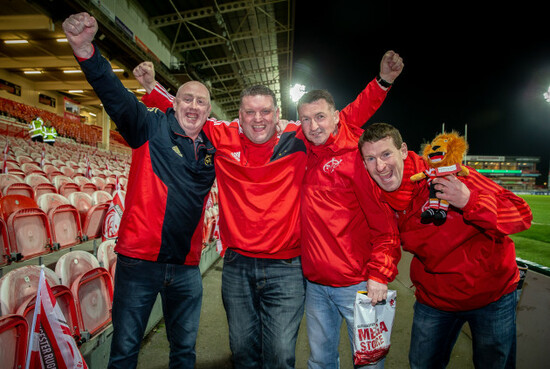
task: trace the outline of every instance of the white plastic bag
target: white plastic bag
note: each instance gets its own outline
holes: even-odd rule
[[[396,302],[396,290],[388,290],[385,302],[372,306],[371,299],[367,296],[367,292],[361,291],[357,292],[354,308],[354,342],[353,346],[354,354],[354,365],[362,365],[373,364],[379,361],[387,355],[390,347],[390,339],[393,322],[395,314]]]

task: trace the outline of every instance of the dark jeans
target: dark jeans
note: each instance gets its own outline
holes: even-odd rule
[[[295,349],[299,327],[304,314],[305,282],[303,276],[300,257],[287,260],[254,258],[243,256],[229,249],[225,253],[222,277],[222,296],[228,320],[230,345],[235,369],[248,368],[252,369],[295,368]]]
[[[474,310],[458,312],[448,312],[435,309],[423,304],[416,302],[414,306],[414,314],[409,355],[410,364],[412,369],[443,369],[448,364],[453,347],[464,323],[468,322],[472,333],[473,359],[475,368],[510,369],[515,368],[516,356],[516,320],[517,292],[515,291],[502,297],[498,300],[484,307]]]
[[[199,324],[202,296],[202,280],[198,266],[189,266],[159,263],[126,257],[118,254],[117,260],[112,314],[113,334],[109,364],[108,368],[117,368],[130,369],[136,367],[140,346],[152,308],[159,292],[161,294],[163,311],[167,335],[170,346],[170,368],[193,368],[196,360],[195,345]]]

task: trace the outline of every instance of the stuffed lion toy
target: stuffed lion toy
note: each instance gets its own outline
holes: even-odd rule
[[[429,167],[424,171],[411,176],[410,181],[415,182],[427,178],[427,183],[430,190],[429,208],[420,214],[422,219],[432,219],[442,221],[446,220],[449,204],[447,201],[438,199],[435,194],[440,191],[435,190],[432,180],[437,177],[453,174],[466,177],[469,173],[469,169],[460,165],[468,149],[468,145],[463,137],[454,132],[448,133],[443,133],[436,136],[432,142],[424,146],[423,153],[423,157]]]

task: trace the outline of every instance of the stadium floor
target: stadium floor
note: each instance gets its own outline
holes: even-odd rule
[[[196,348],[197,354],[196,369],[227,369],[232,368],[228,337],[228,329],[221,297],[221,284],[222,262],[219,260],[203,274],[203,301],[199,331]],[[414,295],[408,285],[408,278],[398,279],[390,284],[390,289],[397,290],[397,306],[392,335],[392,345],[385,364],[385,369],[399,369],[408,368],[408,349],[412,317],[412,308],[414,301]],[[139,358],[138,369],[160,369],[168,368],[168,349],[163,320],[154,328],[143,342]],[[467,333],[462,332],[454,349],[448,369],[466,369],[473,368],[472,359],[471,340]],[[296,369],[306,369],[309,352],[304,318],[300,328],[296,350]],[[344,322],[342,327],[340,345],[340,354],[341,368],[353,368],[351,352]]]

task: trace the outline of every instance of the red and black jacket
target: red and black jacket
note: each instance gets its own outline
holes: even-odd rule
[[[88,81],[102,101],[106,111],[117,126],[118,130],[133,150],[124,212],[121,222],[116,248],[116,252],[129,257],[165,263],[195,265],[199,263],[202,246],[201,233],[203,206],[215,177],[213,156],[215,149],[202,131],[197,145],[186,135],[175,118],[173,109],[168,109],[165,114],[157,109],[149,109],[125,88],[113,72],[110,63],[101,56],[96,46],[94,55],[89,59],[79,61]]]

